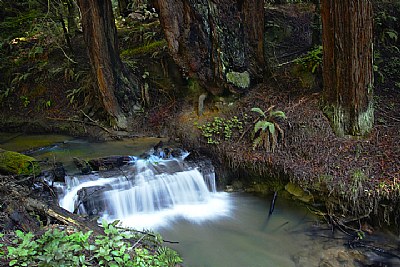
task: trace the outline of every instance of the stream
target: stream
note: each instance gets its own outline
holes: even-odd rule
[[[185,161],[189,153],[184,152],[177,157],[162,158],[154,154],[151,149],[160,141],[167,141],[159,138],[140,138],[108,143],[91,143],[85,140],[62,136],[14,136],[0,135],[0,147],[11,150],[23,151],[39,160],[63,162],[67,172],[65,182],[53,182],[58,192],[60,205],[71,212],[75,210],[79,213],[98,216],[109,221],[120,220],[122,226],[138,229],[150,229],[159,232],[165,239],[180,242],[167,245],[178,251],[184,260],[184,266],[195,267],[228,267],[309,266],[400,266],[400,259],[371,250],[360,250],[347,248],[348,237],[340,233],[333,234],[328,226],[321,224],[320,220],[305,207],[297,203],[278,197],[273,214],[269,215],[271,199],[260,198],[246,193],[236,193],[217,192],[216,187],[216,179],[213,167],[208,162],[192,163]],[[87,160],[111,155],[129,155],[130,162],[117,170],[93,172],[85,175],[79,174],[72,161],[73,156]],[[398,241],[397,238],[387,234],[376,236],[378,242],[393,242],[393,248]],[[37,141],[43,139],[49,140],[49,145]],[[39,146],[32,146],[36,139]]]

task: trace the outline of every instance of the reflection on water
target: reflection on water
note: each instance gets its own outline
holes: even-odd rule
[[[90,142],[84,139],[79,139],[62,135],[25,135],[18,133],[0,133],[0,147],[6,150],[21,152],[25,152],[39,160],[47,160],[51,163],[58,161],[63,162],[66,169],[70,172],[77,172],[73,162],[73,157],[77,157],[85,160],[114,155],[130,155],[137,156],[147,151],[160,141],[166,141],[165,138],[146,137],[140,138],[135,138],[118,141],[108,142]]]
[[[233,210],[231,217],[223,217],[216,221],[209,221],[199,225],[195,225],[183,220],[170,226],[159,230],[165,239],[172,240],[177,240],[181,243],[172,246],[183,255],[188,266],[198,267],[221,266],[239,267],[246,266],[258,266],[262,267],[271,266],[295,266],[294,257],[306,247],[311,247],[313,240],[304,233],[316,222],[316,218],[303,208],[296,206],[292,206],[284,200],[278,200],[273,215],[268,220],[269,204],[266,200],[244,194],[234,193],[229,195]]]

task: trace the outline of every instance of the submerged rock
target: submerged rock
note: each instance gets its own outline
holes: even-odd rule
[[[295,184],[291,183],[289,183],[285,186],[285,190],[289,193],[295,198],[301,201],[308,203],[313,199],[313,195],[305,191],[299,186]]]

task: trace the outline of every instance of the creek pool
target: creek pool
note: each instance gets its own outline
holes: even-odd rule
[[[274,212],[269,216],[271,198],[261,198],[245,193],[210,192],[210,199],[218,202],[211,201],[204,205],[187,205],[171,218],[167,219],[154,214],[162,223],[151,227],[157,232],[161,233],[164,239],[180,242],[176,244],[166,244],[180,253],[184,260],[184,266],[189,267],[293,267],[332,266],[400,266],[399,257],[383,254],[373,249],[351,249],[346,245],[350,238],[339,232],[333,233],[328,226],[321,224],[320,219],[313,214],[305,207],[297,203],[278,197],[275,206]],[[72,158],[77,157],[88,159],[113,155],[128,155],[137,156],[148,151],[161,140],[167,140],[158,138],[138,138],[106,143],[91,143],[85,140],[62,136],[53,136],[41,135],[29,136],[13,134],[0,134],[0,148],[22,152],[24,151],[40,160],[55,161],[63,162],[69,176],[74,177],[78,171],[73,165]],[[396,253],[400,238],[389,234],[379,234],[377,231],[372,244],[380,243],[392,248]],[[126,217],[126,225],[134,225],[134,221],[144,222],[138,217]],[[140,226],[146,229],[151,229],[145,223]],[[124,190],[124,194],[130,191]]]

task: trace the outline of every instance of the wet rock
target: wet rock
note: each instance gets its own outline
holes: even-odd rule
[[[110,170],[121,167],[130,163],[133,161],[133,158],[128,156],[108,156],[110,157],[106,157],[94,159],[89,160],[88,163],[90,165],[91,169],[95,171]]]
[[[171,152],[172,157],[178,158],[183,156],[185,152],[184,151],[183,149],[179,148],[174,148]]]
[[[74,156],[73,161],[75,165],[80,171],[83,174],[90,174],[92,172],[92,168],[88,162],[84,160],[75,157]]]
[[[301,187],[290,182],[285,186],[285,190],[290,193],[293,197],[301,201],[308,203],[313,200],[313,196],[307,192],[304,191]]]
[[[86,214],[90,216],[94,216],[99,215],[99,213],[105,210],[106,204],[103,193],[107,190],[112,189],[106,186],[94,186],[92,187],[84,187],[77,192],[78,198],[74,213],[83,208]]]
[[[62,162],[55,162],[54,167],[52,172],[53,176],[53,181],[58,182],[65,182],[65,178],[66,172]]]
[[[234,192],[234,187],[230,185],[227,185],[225,189],[225,192]]]

